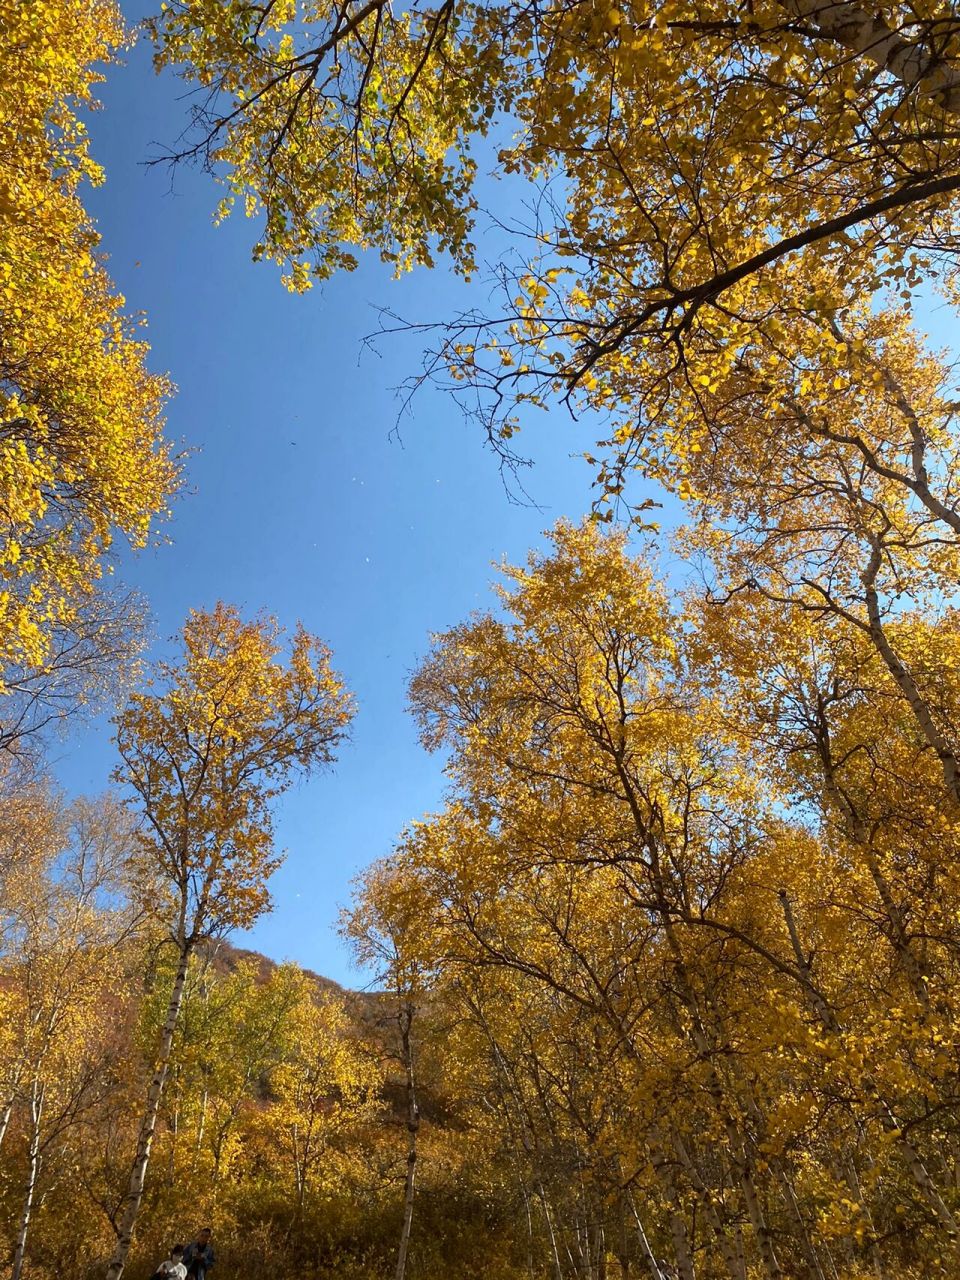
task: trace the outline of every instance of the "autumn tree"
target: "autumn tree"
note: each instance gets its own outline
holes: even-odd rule
[[[271,805],[298,774],[330,764],[351,718],[352,705],[322,643],[299,627],[285,652],[280,629],[271,621],[245,622],[235,610],[221,604],[209,613],[193,612],[183,628],[179,662],[161,660],[144,692],[135,694],[117,719],[118,781],[127,789],[140,816],[138,866],[142,896],[176,954],[177,963],[143,1113],[136,1153],[118,1222],[116,1248],[107,1273],[114,1280],[123,1273],[139,1208],[190,960],[200,943],[235,928],[248,927],[269,905],[267,880],[280,861],[272,842]]]
[[[30,1228],[37,1209],[70,1162],[65,1154],[87,1112],[96,1105],[104,1084],[103,1064],[124,999],[124,954],[139,919],[124,893],[124,870],[129,851],[130,823],[116,800],[106,796],[97,804],[78,800],[69,806],[49,788],[36,787],[16,812],[18,856],[3,878],[4,948],[1,963],[4,1000],[3,1101],[0,1116],[0,1143],[7,1142],[11,1129],[24,1145],[22,1171],[16,1181],[19,1197],[11,1275],[18,1280],[26,1262]],[[1,814],[4,830],[12,815],[9,803]]]
[[[343,916],[342,928],[362,966],[372,972],[374,981],[381,987],[395,1032],[396,1052],[403,1076],[406,1141],[403,1206],[394,1280],[404,1280],[412,1232],[417,1179],[418,1145],[421,1117],[418,1097],[416,1037],[419,1031],[418,1016],[425,992],[425,972],[430,967],[423,957],[428,953],[429,906],[418,893],[416,874],[399,874],[395,862],[374,864],[361,877],[354,907]]]
[[[305,981],[285,1027],[288,1050],[270,1072],[269,1082],[274,1101],[268,1121],[277,1143],[278,1164],[286,1173],[295,1206],[294,1227],[302,1233],[307,1210],[312,1198],[335,1184],[336,1153],[350,1140],[351,1132],[368,1120],[378,1104],[379,1068],[369,1051],[351,1034],[343,1001],[332,994],[322,996]]]
[[[671,670],[675,644],[665,600],[647,572],[624,561],[617,545],[587,530],[559,529],[554,556],[512,573],[513,588],[503,594],[514,621],[486,617],[446,637],[414,681],[414,696],[429,742],[455,745],[451,768],[459,799],[424,837],[423,855],[438,875],[435,897],[450,904],[478,963],[499,964],[546,985],[563,1002],[565,1016],[595,1022],[599,1033],[627,1040],[642,1064],[638,1035],[667,1039],[689,1036],[706,1110],[699,1122],[720,1141],[726,1158],[719,1175],[732,1186],[717,1206],[697,1165],[696,1132],[678,1114],[647,1119],[648,1157],[660,1171],[677,1264],[686,1280],[693,1274],[693,1245],[671,1164],[684,1158],[721,1251],[733,1247],[729,1211],[747,1216],[764,1275],[780,1275],[782,1267],[763,1205],[767,1178],[750,1151],[756,1137],[737,1096],[743,1086],[711,1067],[718,1038],[728,1034],[718,1010],[734,981],[732,973],[704,974],[694,921],[746,858],[763,807],[724,744],[696,727],[705,710],[674,684]],[[676,966],[676,1009],[651,997],[646,1030],[634,1025],[634,1002],[647,1003],[645,988],[660,963]],[[586,1257],[596,1247],[581,1238]]]
[[[295,1052],[297,1011],[311,1000],[302,975],[292,966],[281,966],[265,979],[254,961],[241,962],[227,977],[217,975],[218,947],[215,943],[205,955],[198,956],[185,986],[184,1003],[173,1054],[173,1071],[164,1096],[167,1137],[167,1166],[172,1181],[194,1184],[198,1196],[216,1192],[238,1157],[238,1138],[245,1110],[258,1088],[263,1088],[273,1069]],[[159,984],[150,1002],[148,1040],[154,1041],[166,1015],[166,984]],[[229,1054],[218,1050],[229,1045]]]
[[[874,647],[942,768],[948,804],[958,804],[957,746],[941,692],[944,663],[932,674],[897,619],[909,606],[919,619],[956,581],[957,502],[954,377],[911,327],[913,299],[925,288],[955,294],[958,32],[953,12],[791,2],[707,14],[671,3],[562,6],[549,14],[521,5],[427,5],[394,17],[378,5],[321,7],[299,23],[293,7],[232,8],[218,27],[202,5],[169,5],[154,25],[160,57],[203,85],[207,95],[196,117],[197,146],[224,169],[234,193],[268,210],[260,251],[285,261],[297,286],[342,264],[344,244],[396,249],[403,235],[419,235],[422,251],[400,251],[399,265],[427,257],[436,240],[449,245],[462,272],[474,269],[469,227],[454,226],[449,205],[472,217],[473,142],[492,129],[501,165],[540,187],[529,235],[497,265],[503,307],[463,315],[436,338],[428,367],[462,390],[497,448],[509,455],[522,408],[564,401],[605,424],[596,464],[602,516],[623,504],[655,505],[656,493],[630,485],[637,472],[690,503],[698,528],[688,545],[705,556],[715,596],[750,591],[859,632]],[[438,136],[445,144],[427,219],[401,218],[380,191],[397,165],[408,182]],[[509,141],[496,132],[502,117],[520,125]]]
[[[0,115],[0,425],[0,486],[3,520],[0,538],[0,684],[5,704],[0,747],[13,749],[48,719],[73,705],[87,689],[111,680],[139,630],[134,599],[101,590],[112,543],[118,535],[141,547],[176,486],[178,466],[162,433],[162,408],[169,384],[146,369],[147,347],[112,286],[97,253],[98,235],[78,196],[83,182],[101,182],[102,172],[90,157],[82,112],[94,105],[93,92],[103,73],[94,68],[113,59],[125,37],[118,10],[110,2],[49,0],[25,6],[12,0],[0,12],[5,37],[0,55],[0,77],[5,87]]]
[[[619,1236],[621,1256],[654,1276],[668,1254],[682,1277],[705,1275],[812,1277],[951,1272],[956,1246],[953,1147],[958,1101],[948,1045],[955,1043],[953,930],[952,819],[942,808],[940,763],[920,750],[913,710],[866,636],[811,622],[802,632],[774,601],[751,621],[748,603],[674,616],[648,565],[625,557],[622,539],[561,525],[550,553],[508,573],[501,615],[482,615],[442,636],[412,685],[427,743],[449,750],[450,801],[442,813],[418,827],[391,870],[425,904],[422,958],[432,957],[487,1049],[493,1097],[517,1140],[512,1157],[543,1204],[558,1274],[594,1275],[599,1223]]]
[[[651,311],[678,320],[759,269],[762,237],[779,228],[781,240],[764,246],[766,263],[806,244],[836,255],[841,233],[877,219],[845,252],[909,239],[924,222],[931,198],[957,190],[951,121],[960,106],[954,28],[947,14],[908,14],[888,5],[769,4],[746,19],[733,10],[701,15],[669,2],[612,8],[570,5],[545,14],[521,4],[423,6],[395,16],[382,4],[316,6],[302,14],[292,5],[226,6],[217,24],[198,2],[177,0],[155,21],[161,54],[208,90],[196,117],[197,146],[232,169],[231,182],[273,211],[261,249],[293,263],[316,250],[322,270],[338,263],[337,244],[401,243],[400,207],[374,198],[397,175],[421,198],[416,242],[423,253],[432,237],[450,236],[451,207],[463,216],[474,168],[462,150],[494,114],[510,107],[524,128],[506,160],[529,174],[568,170],[575,183],[568,210],[576,228],[605,265],[618,237],[600,211],[616,206],[618,218],[648,223],[643,239],[631,243],[628,264],[650,266]],[[439,140],[460,144],[434,171],[432,193],[421,176]],[[448,107],[446,131],[434,112]],[[772,182],[756,182],[766,162]],[[667,219],[686,204],[680,225]],[[455,119],[457,95],[467,109]]]

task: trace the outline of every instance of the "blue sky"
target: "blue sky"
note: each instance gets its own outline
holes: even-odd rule
[[[510,502],[493,457],[447,396],[432,390],[420,395],[402,426],[402,444],[391,437],[400,405],[392,389],[418,367],[418,341],[390,340],[376,357],[362,352],[361,338],[376,327],[378,304],[419,318],[442,318],[464,299],[463,289],[444,268],[395,283],[377,261],[299,298],[285,292],[275,269],[249,260],[255,228],[239,217],[216,229],[210,219],[219,191],[203,172],[143,167],[154,143],[174,142],[185,121],[182,84],[152,73],[148,49],[141,43],[100,89],[103,109],[90,119],[93,153],[106,170],[106,184],[86,197],[101,231],[111,273],[132,311],[146,312],[153,369],[168,372],[179,389],[169,408],[169,434],[196,451],[189,464],[188,488],[166,530],[173,541],[124,563],[124,579],[148,596],[160,640],[177,632],[188,609],[224,599],[250,612],[266,609],[288,626],[298,620],[327,640],[360,706],[353,737],[333,772],[297,786],[281,803],[276,836],[288,859],[273,883],[275,909],[243,942],[343,981],[357,981],[333,924],[356,871],[388,850],[404,824],[439,804],[443,789],[438,762],[423,753],[404,708],[406,682],[430,636],[488,602],[493,560],[519,560],[560,515],[579,515],[590,503],[590,469],[571,456],[589,444],[589,430],[560,412],[541,419],[524,444],[538,462],[527,483],[541,510]],[[97,722],[54,747],[55,771],[68,790],[95,794],[106,786],[114,759],[109,724]],[[482,238],[480,255],[495,258],[497,244]]]

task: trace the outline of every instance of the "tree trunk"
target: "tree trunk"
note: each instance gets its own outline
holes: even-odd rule
[[[805,1258],[810,1275],[817,1280],[826,1280],[817,1249],[811,1237],[808,1225],[803,1215],[789,1171],[777,1157],[771,1163],[789,1212],[795,1223],[801,1248]]]
[[[2,1146],[12,1113],[14,1105],[15,1099],[12,1094],[5,1101],[0,1109],[0,1148]]]
[[[909,39],[891,27],[877,14],[867,12],[857,4],[832,0],[780,0],[785,10],[816,27],[823,38],[832,40],[854,53],[860,55],[901,82],[903,87],[931,100],[948,113],[960,112],[960,73],[940,51],[937,41],[925,44]]]
[[[702,1207],[703,1212],[721,1257],[732,1280],[746,1280],[746,1266],[736,1248],[736,1237],[730,1234],[729,1223],[722,1219],[714,1203],[710,1190],[701,1177],[693,1157],[678,1133],[674,1138],[674,1147]]]
[[[297,1201],[296,1224],[298,1229],[302,1234],[305,1212],[306,1183],[311,1162],[312,1132],[312,1120],[305,1127],[306,1131],[301,1140],[300,1127],[295,1123],[293,1127],[293,1143],[294,1167]]]
[[[888,929],[883,932],[893,947],[904,969],[913,994],[924,1006],[930,997],[921,967],[914,953],[904,916],[894,897],[891,887],[872,847],[869,829],[848,796],[843,792],[837,779],[832,750],[830,730],[826,717],[822,696],[818,694],[816,705],[811,708],[815,715],[816,755],[824,785],[825,815],[829,817],[831,808],[835,811],[842,835],[851,840],[861,853],[876,890],[888,922]],[[795,954],[802,960],[802,950],[791,932]]]
[[[665,1280],[657,1260],[649,1243],[638,1211],[631,1195],[630,1204],[635,1220],[641,1251],[646,1260],[653,1280]]]
[[[538,1182],[538,1194],[548,1231],[550,1242],[554,1267],[555,1280],[563,1280],[563,1269],[556,1232],[548,1200],[542,1182]]]
[[[30,1113],[31,1127],[28,1162],[28,1172],[11,1273],[11,1280],[20,1280],[23,1268],[28,1233],[34,1202],[40,1158],[40,1134],[43,1105],[43,1089],[35,1080],[31,1093]]]
[[[414,1013],[413,1007],[407,1004],[398,1015],[402,1058],[406,1076],[407,1127],[408,1133],[403,1218],[394,1280],[404,1280],[412,1227],[417,1163],[417,1143],[420,1121],[420,1115],[416,1092],[413,1050],[411,1032]]]
[[[947,792],[954,805],[960,807],[960,766],[954,746],[941,731],[911,672],[891,645],[882,621],[879,599],[875,583],[881,560],[882,546],[875,541],[869,567],[863,575],[870,636],[876,649],[912,711],[927,742],[940,760]]]
[[[201,1154],[205,1132],[206,1118],[208,1103],[208,1089],[205,1087],[202,1094],[201,1101],[201,1107],[196,1139],[195,1150],[196,1156],[199,1158]]]
[[[668,1208],[670,1232],[680,1280],[695,1280],[694,1262],[681,1199],[673,1173],[672,1165],[666,1154],[666,1140],[660,1132],[659,1126],[654,1125],[651,1132],[652,1141],[650,1149],[652,1166],[664,1190]]]
[[[849,1155],[845,1158],[843,1168],[844,1176],[854,1201],[862,1206],[870,1229],[871,1237],[867,1250],[876,1280],[885,1280],[885,1274],[882,1255],[878,1241],[876,1227],[865,1196],[853,1158]]]
[[[631,1262],[629,1240],[631,1233],[628,1224],[628,1217],[626,1208],[628,1201],[627,1196],[621,1192],[618,1202],[618,1218],[617,1247],[616,1251],[619,1268],[620,1280],[630,1280],[631,1268]]]
[[[648,852],[652,882],[657,898],[657,910],[665,939],[674,959],[674,968],[680,991],[680,997],[690,1017],[690,1027],[680,1033],[687,1035],[708,1069],[708,1090],[726,1132],[729,1153],[737,1165],[737,1175],[749,1219],[753,1228],[766,1280],[782,1280],[783,1273],[770,1231],[765,1220],[745,1139],[733,1110],[727,1104],[722,1082],[715,1066],[715,1048],[694,987],[689,980],[685,957],[675,930],[670,908],[671,899],[656,840],[651,839],[632,781],[624,765],[622,755],[616,755],[615,763],[639,837]]]
[[[743,1201],[753,1230],[766,1280],[782,1280],[783,1272],[770,1231],[766,1222],[756,1185],[753,1163],[748,1152],[748,1145],[738,1120],[725,1095],[724,1086],[716,1067],[716,1046],[711,1032],[702,1017],[700,1003],[689,981],[682,949],[674,931],[668,911],[662,911],[664,934],[675,958],[675,972],[679,981],[681,997],[690,1017],[690,1027],[686,1034],[708,1069],[706,1088],[726,1133],[729,1154],[736,1167],[736,1175],[743,1194]],[[659,889],[664,899],[662,880]]]
[[[127,1260],[142,1199],[159,1109],[170,1061],[174,1036],[179,1016],[192,947],[185,944],[182,948],[161,1037],[155,1070],[149,1087],[139,1133],[136,1153],[120,1218],[117,1243],[106,1273],[106,1280],[120,1280]]]
[[[598,1280],[607,1280],[607,1265],[606,1236],[603,1223],[598,1217],[593,1234],[593,1251],[595,1258],[595,1273]]]

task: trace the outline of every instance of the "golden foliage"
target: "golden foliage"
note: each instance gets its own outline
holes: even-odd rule
[[[55,631],[69,628],[103,574],[104,559],[117,532],[142,547],[155,517],[165,512],[179,470],[162,435],[162,407],[169,385],[146,370],[147,349],[97,257],[97,234],[77,195],[83,181],[100,182],[101,172],[89,155],[81,110],[92,106],[97,64],[110,60],[124,36],[117,9],[101,0],[9,0],[0,7],[0,81],[5,85],[0,113],[0,477],[0,691],[5,692],[11,668],[42,668],[50,661]]]
[[[319,640],[298,627],[284,656],[280,628],[271,620],[245,622],[236,610],[219,603],[211,612],[192,612],[183,629],[181,663],[161,661],[143,693],[135,693],[117,720],[117,745],[122,761],[114,776],[134,794],[145,818],[140,834],[148,883],[160,882],[156,908],[180,946],[194,943],[210,932],[249,925],[268,905],[266,879],[279,863],[272,845],[271,803],[290,785],[297,773],[329,764],[353,714],[352,700],[331,666],[329,651]]]

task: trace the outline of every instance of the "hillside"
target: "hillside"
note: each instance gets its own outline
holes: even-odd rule
[[[346,988],[337,982],[302,966],[297,967],[320,995],[334,997],[342,1001],[359,1028],[367,1030],[382,1025],[384,1017],[382,993],[376,990],[358,990]],[[209,962],[214,972],[222,977],[235,973],[240,964],[255,964],[261,984],[267,982],[283,964],[256,950],[237,946],[225,938],[210,944]]]

